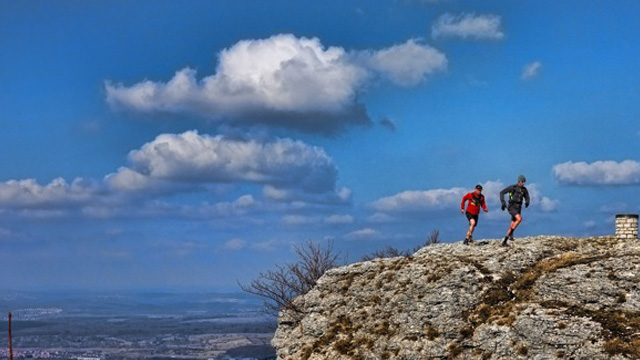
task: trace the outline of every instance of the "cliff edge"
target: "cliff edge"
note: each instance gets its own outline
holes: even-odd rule
[[[277,331],[272,342],[279,360],[402,359],[640,359],[640,240],[619,240],[614,237],[572,238],[540,236],[516,240],[512,248],[501,248],[498,241],[484,241],[471,248],[458,243],[429,246],[417,251],[413,256],[381,259],[353,264],[328,271],[311,291],[295,300],[303,313],[281,312]]]

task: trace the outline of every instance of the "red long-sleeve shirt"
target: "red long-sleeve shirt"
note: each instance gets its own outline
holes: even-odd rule
[[[475,191],[467,194],[463,198],[461,204],[461,209],[464,209],[465,203],[467,201],[469,201],[468,206],[466,211],[474,215],[478,215],[481,208],[487,212],[484,195],[481,194],[477,195]]]

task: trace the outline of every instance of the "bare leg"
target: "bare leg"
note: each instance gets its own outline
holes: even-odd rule
[[[518,227],[522,220],[522,216],[519,214],[517,214],[516,217],[516,221],[512,222],[511,228],[514,230]]]
[[[508,236],[518,227],[522,220],[522,216],[519,214],[515,215],[516,219],[515,221],[511,221],[511,224],[506,234],[506,236]]]
[[[511,221],[510,225],[506,234],[506,237],[509,237],[514,229],[514,227],[515,221]]]
[[[476,225],[476,221],[473,219],[471,219],[470,222],[469,230],[468,231],[466,237],[468,239],[473,235],[473,231],[474,231]]]
[[[520,214],[516,214],[515,218],[516,220],[514,221],[512,220],[509,228],[503,241],[501,245],[504,246],[508,246],[507,241],[510,237],[512,241],[513,239],[513,233],[518,226],[521,222],[522,218]]]

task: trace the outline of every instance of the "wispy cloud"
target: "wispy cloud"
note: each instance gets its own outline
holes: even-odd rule
[[[246,241],[239,238],[234,238],[225,242],[223,246],[224,249],[229,250],[235,251],[244,249],[247,245]]]
[[[382,234],[381,233],[380,231],[370,228],[365,228],[359,230],[353,231],[344,236],[346,237],[345,238],[349,240],[371,240],[380,238]]]
[[[552,171],[555,178],[561,183],[568,185],[604,186],[613,185],[635,185],[640,184],[640,164],[638,161],[630,160],[619,162],[608,160],[610,161],[596,161],[592,163],[580,162],[573,162],[571,161],[555,165]]]
[[[324,225],[346,225],[354,223],[355,220],[353,216],[349,215],[332,215],[324,217],[320,216],[316,216],[302,215],[296,214],[294,215],[286,215],[282,217],[282,221],[285,225],[292,226]]]
[[[427,6],[445,2],[450,1],[448,0],[401,0],[402,2],[409,3],[414,3],[422,5],[427,5]]]
[[[391,119],[387,117],[384,117],[379,120],[379,124],[385,128],[391,131],[395,132],[397,128],[395,122]]]
[[[349,215],[332,215],[325,218],[324,221],[325,224],[338,225],[343,225],[350,224],[354,223],[355,220],[353,216]]]
[[[597,224],[597,222],[593,220],[590,220],[583,222],[584,227],[589,230],[596,228]]]
[[[529,80],[534,78],[537,77],[542,70],[543,64],[539,61],[535,61],[533,62],[525,65],[523,68],[521,75],[521,79],[524,80]]]
[[[318,224],[320,220],[318,217],[314,217],[301,215],[285,215],[282,219],[283,223],[290,226],[303,226],[307,225]]]
[[[502,40],[505,36],[501,28],[501,16],[490,14],[485,15],[465,14],[453,15],[449,13],[445,13],[436,20],[432,27],[432,38],[455,38],[481,40]]]
[[[629,207],[628,204],[620,202],[616,202],[618,203],[606,204],[601,206],[599,210],[604,213],[620,213],[628,211]]]

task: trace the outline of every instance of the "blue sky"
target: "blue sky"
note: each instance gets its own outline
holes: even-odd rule
[[[635,1],[546,1],[538,2],[437,0],[373,1],[0,1],[0,225],[1,279],[4,288],[145,288],[233,290],[276,264],[293,260],[292,246],[311,239],[322,242],[331,240],[348,262],[388,245],[407,250],[423,242],[430,230],[439,229],[444,241],[460,241],[466,232],[466,220],[458,211],[461,197],[479,183],[484,184],[490,212],[481,216],[476,238],[499,238],[505,233],[510,217],[499,209],[498,192],[524,173],[534,200],[515,236],[546,234],[589,236],[613,233],[613,214],[640,212],[634,197],[640,184],[639,55],[640,25],[634,16],[640,7]]]

